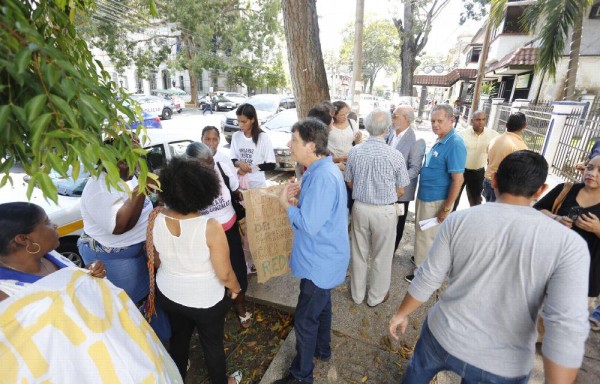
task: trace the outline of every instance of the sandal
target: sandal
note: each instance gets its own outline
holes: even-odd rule
[[[230,375],[229,376],[229,377],[234,379],[236,384],[242,383],[241,382],[242,378],[242,374],[241,371],[236,371]]]
[[[244,315],[245,316],[238,315],[242,328],[246,329],[250,327],[252,323],[253,317],[252,313],[247,311],[246,311]]]

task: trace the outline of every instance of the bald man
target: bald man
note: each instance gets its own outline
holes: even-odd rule
[[[412,107],[408,105],[400,105],[392,111],[392,126],[388,135],[386,141],[391,147],[399,151],[403,156],[405,160],[410,182],[409,186],[405,187],[404,195],[398,198],[398,203],[404,204],[404,215],[399,217],[396,230],[396,235],[394,251],[395,252],[402,238],[409,206],[409,202],[414,200],[419,174],[423,161],[426,145],[423,139],[417,140],[415,131],[413,125],[415,118],[414,111]]]

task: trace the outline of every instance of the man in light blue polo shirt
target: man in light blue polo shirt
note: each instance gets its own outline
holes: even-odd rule
[[[419,186],[416,203],[415,238],[415,249],[414,262],[417,267],[424,261],[440,226],[436,226],[422,231],[418,223],[423,220],[430,219],[435,217],[439,223],[443,222],[452,209],[455,201],[458,197],[464,180],[463,176],[466,160],[466,147],[463,140],[453,127],[454,123],[453,108],[445,103],[433,107],[431,114],[432,131],[438,136],[438,140],[426,155],[420,174]],[[412,282],[414,274],[405,277],[406,281]]]

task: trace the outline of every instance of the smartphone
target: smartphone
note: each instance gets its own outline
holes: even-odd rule
[[[584,209],[582,207],[576,206],[570,208],[567,216],[571,219],[571,220],[576,221],[578,217],[582,214]]]

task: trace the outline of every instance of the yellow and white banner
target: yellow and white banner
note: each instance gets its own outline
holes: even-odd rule
[[[123,290],[117,288],[106,280],[91,277],[83,270],[75,268],[64,268],[47,276],[0,303],[0,383],[104,383],[108,384],[127,383],[184,383],[175,365],[149,325]]]

